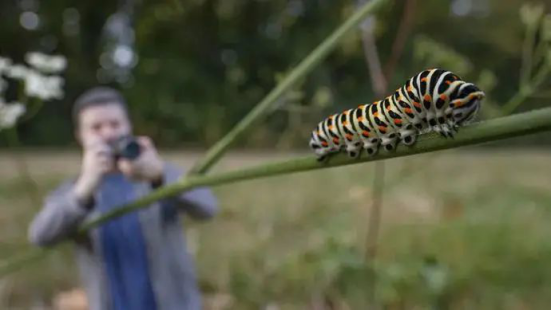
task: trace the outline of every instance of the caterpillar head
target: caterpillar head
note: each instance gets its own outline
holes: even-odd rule
[[[485,95],[478,87],[471,83],[464,83],[459,86],[459,90],[456,97],[452,99],[451,103],[453,110],[453,118],[456,124],[461,126],[469,123],[473,121],[477,113],[480,108],[481,102],[484,99]]]

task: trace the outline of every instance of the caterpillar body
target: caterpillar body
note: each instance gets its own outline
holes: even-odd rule
[[[458,128],[472,121],[479,109],[481,100],[486,96],[478,87],[471,83],[464,81],[455,74],[449,71],[441,69],[429,69],[421,72],[411,78],[391,95],[381,100],[350,109],[338,114],[333,114],[319,123],[312,133],[309,145],[316,155],[319,161],[326,160],[329,154],[345,150],[350,157],[357,158],[364,148],[369,156],[376,154],[381,147],[388,151],[394,150],[398,142],[408,145],[414,144],[418,135],[430,132],[436,132],[447,138],[453,138]]]

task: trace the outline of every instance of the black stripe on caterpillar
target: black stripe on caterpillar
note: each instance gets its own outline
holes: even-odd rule
[[[421,72],[411,78],[401,87],[384,99],[336,114],[330,116],[319,123],[312,133],[310,141],[310,146],[315,153],[319,161],[325,160],[329,154],[345,150],[349,156],[355,158],[360,155],[363,148],[368,155],[375,155],[380,147],[388,151],[394,150],[398,142],[408,145],[414,144],[418,135],[430,132],[436,132],[447,138],[452,138],[460,126],[467,124],[473,120],[479,109],[481,101],[486,95],[473,84],[464,81],[455,74],[449,71],[440,69],[429,69]]]

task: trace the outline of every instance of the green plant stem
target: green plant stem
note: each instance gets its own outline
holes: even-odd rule
[[[550,73],[551,67],[549,64],[545,63],[542,67],[538,72],[531,82],[529,82],[527,86],[521,87],[519,91],[505,104],[501,110],[500,115],[508,115],[510,114],[527,99],[534,94],[539,86],[543,83]]]
[[[521,67],[521,75],[519,88],[522,90],[528,86],[531,74],[532,66],[533,47],[536,39],[536,32],[538,23],[534,23],[527,26],[526,31],[525,38],[523,46],[523,55]]]
[[[547,60],[546,59],[546,55],[549,49],[549,45],[546,41],[542,40],[537,44],[537,46],[534,53],[533,60],[533,67],[536,67],[543,62],[544,64]]]
[[[40,193],[39,188],[37,182],[33,178],[23,152],[20,151],[21,144],[19,136],[16,127],[6,130],[7,138],[9,146],[12,150],[12,157],[14,162],[15,162],[19,177],[21,177],[27,188],[25,188],[29,191],[29,195],[30,203],[36,208],[40,203]]]
[[[35,248],[18,255],[13,256],[4,262],[0,264],[0,279],[15,271],[22,269],[28,265],[39,260],[45,259],[47,255],[52,254],[54,249]]]
[[[395,72],[395,69],[402,56],[406,42],[411,39],[410,32],[414,29],[413,24],[415,17],[415,13],[417,4],[417,0],[408,0],[403,3],[403,11],[395,38],[392,45],[391,53],[385,65],[383,70],[387,83],[391,83]]]
[[[314,156],[307,156],[285,161],[279,161],[239,170],[203,176],[192,176],[181,180],[175,183],[159,189],[144,197],[106,213],[94,220],[86,223],[77,231],[77,235],[85,234],[89,230],[99,225],[130,212],[144,208],[154,202],[200,186],[214,186],[248,180],[272,176],[309,171],[348,165],[353,165],[418,154],[478,144],[551,130],[551,108],[544,108],[510,116],[495,119],[467,126],[461,129],[454,139],[446,139],[434,134],[421,135],[414,146],[399,145],[395,151],[389,152],[382,150],[376,156],[351,159],[343,153],[336,154],[324,163],[319,163]],[[0,263],[0,278],[24,266],[21,261],[29,262],[41,258],[48,253],[44,250],[34,250],[17,257],[12,258]]]
[[[204,158],[191,168],[190,174],[203,174],[209,170],[241,135],[252,127],[252,125],[266,115],[272,106],[277,103],[279,98],[300,80],[316,67],[330,52],[336,48],[340,40],[344,38],[346,34],[360,24],[367,15],[371,14],[387,0],[373,0],[361,7],[315,49],[301,62],[246,116],[230,131],[220,140],[208,150]]]
[[[375,261],[377,250],[379,231],[381,226],[384,189],[385,163],[381,161],[375,163],[375,171],[373,175],[373,187],[367,222],[367,229],[365,245],[365,256],[369,269],[366,278],[371,283],[366,290],[366,296],[373,309],[377,309],[377,283],[375,269]],[[361,28],[362,45],[367,68],[371,78],[371,86],[377,98],[383,98],[388,89],[388,82],[382,69],[376,42],[373,32],[375,21],[374,17],[368,17]],[[367,0],[358,0],[358,5],[363,5]]]
[[[39,99],[32,99],[32,98],[28,100],[28,102],[27,106],[30,107],[23,117],[22,116],[18,122],[19,124],[23,123],[28,121],[35,117],[41,109],[43,105],[43,101]]]

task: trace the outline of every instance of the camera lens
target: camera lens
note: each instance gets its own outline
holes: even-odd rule
[[[139,157],[139,156],[141,152],[141,147],[136,140],[129,140],[123,147],[120,151],[120,157],[128,159],[133,160]]]
[[[134,137],[130,136],[124,136],[111,143],[115,157],[123,158],[131,160],[138,158],[141,153],[141,147],[138,142]]]

